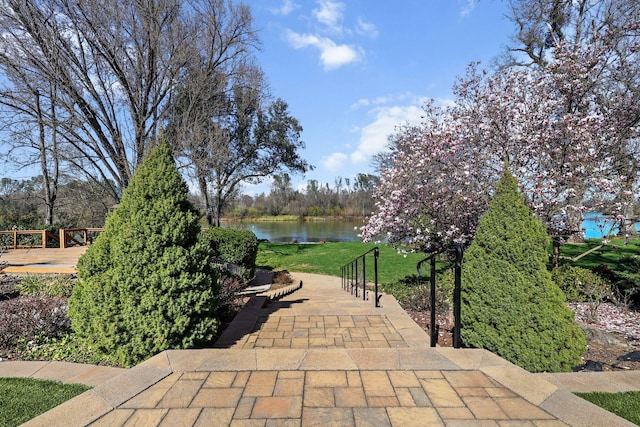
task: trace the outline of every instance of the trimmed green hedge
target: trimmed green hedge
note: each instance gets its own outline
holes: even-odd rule
[[[213,262],[227,274],[238,277],[245,281],[250,281],[254,273],[259,242],[253,231],[230,228],[214,227],[202,231],[201,239],[213,252],[215,258]]]
[[[573,312],[566,306],[564,295],[553,281],[547,267],[549,238],[542,222],[533,216],[518,189],[517,181],[507,170],[499,183],[489,209],[481,218],[475,238],[466,252],[463,264],[462,321],[461,337],[465,346],[487,349],[523,368],[533,372],[544,371],[567,371],[579,364],[586,347],[586,340],[583,332],[575,325]]]

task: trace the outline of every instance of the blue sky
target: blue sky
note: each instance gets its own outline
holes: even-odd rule
[[[395,126],[409,122],[418,123],[424,100],[432,98],[443,104],[450,102],[455,78],[463,75],[469,62],[479,60],[486,68],[502,50],[513,32],[513,25],[506,18],[506,2],[495,0],[400,0],[395,2],[376,0],[248,0],[263,46],[258,58],[271,87],[272,95],[284,99],[289,105],[291,114],[299,120],[304,129],[301,139],[307,144],[302,156],[316,168],[304,176],[292,176],[295,187],[304,187],[307,180],[313,179],[333,185],[336,177],[351,178],[361,172],[371,172],[370,156],[384,149],[388,134],[394,133]],[[245,192],[253,194],[268,190],[270,185],[266,182],[258,187],[246,187]]]
[[[298,119],[304,130],[301,139],[307,144],[302,156],[316,169],[304,175],[295,175],[291,177],[296,188],[304,188],[309,178],[333,185],[336,177],[352,178],[358,173],[371,173],[370,157],[384,149],[388,135],[394,133],[395,126],[409,122],[418,123],[422,112],[420,108],[426,100],[432,98],[444,105],[452,100],[451,90],[456,78],[463,75],[469,62],[480,60],[486,67],[503,49],[513,31],[513,26],[505,17],[506,1],[495,0],[243,0],[251,8],[262,45],[257,57],[271,88],[271,94],[286,101],[291,114]],[[270,191],[270,179],[257,186],[244,186],[244,192],[252,195]],[[36,173],[25,170],[16,173],[5,165],[0,175],[23,179]]]

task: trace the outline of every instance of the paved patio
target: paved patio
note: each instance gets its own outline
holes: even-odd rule
[[[375,426],[442,425],[451,426],[629,426],[633,425],[573,395],[571,391],[617,391],[640,390],[640,372],[545,374],[531,374],[484,350],[472,349],[430,348],[427,334],[417,326],[391,296],[383,295],[381,308],[375,308],[372,301],[357,299],[341,289],[340,279],[310,274],[294,274],[303,287],[271,303],[266,297],[254,297],[218,340],[216,348],[196,350],[168,350],[129,370],[54,362],[0,362],[0,376],[25,376],[91,384],[94,388],[25,424],[29,426],[131,426],[199,426],[203,425],[264,426],[298,425]]]

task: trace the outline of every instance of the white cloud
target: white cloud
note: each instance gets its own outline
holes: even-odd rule
[[[328,170],[334,172],[340,170],[344,164],[344,162],[348,159],[348,155],[344,153],[339,152],[335,152],[330,155],[322,158],[322,165]]]
[[[242,184],[241,193],[250,195],[253,197],[257,196],[263,193],[265,194],[269,194],[271,190],[271,187],[273,183],[273,177],[268,177],[263,181],[259,183],[254,184],[243,182]]]
[[[272,9],[272,13],[285,16],[288,15],[298,8],[300,8],[300,5],[296,4],[293,0],[283,0],[281,6]]]
[[[360,60],[362,53],[360,49],[351,45],[341,44],[337,44],[331,39],[311,34],[300,34],[289,30],[286,34],[287,41],[296,49],[300,49],[310,47],[316,47],[320,52],[320,57],[325,69],[329,70],[338,68],[344,65]]]
[[[464,0],[462,1],[466,3],[465,4],[462,8],[460,14],[462,16],[466,16],[470,15],[473,10],[475,6],[476,0]]]
[[[393,101],[397,97],[387,96],[383,96],[371,99],[367,98],[361,98],[349,107],[351,111],[356,110],[363,107],[369,107],[383,105]]]
[[[372,23],[364,21],[362,17],[358,17],[356,30],[358,34],[367,36],[373,39],[377,38],[379,34],[377,27]]]
[[[447,98],[439,98],[435,100],[436,104],[437,105],[443,107],[454,107],[456,104],[455,100]]]
[[[360,99],[350,106],[350,111],[358,110],[358,109],[366,107],[378,107],[394,103],[397,104],[404,104],[408,103],[412,104],[421,105],[427,100],[424,97],[420,97],[410,92],[404,92],[406,93],[384,95],[374,98],[362,98]]]
[[[335,32],[341,33],[342,29],[340,22],[343,18],[343,13],[346,7],[344,3],[328,0],[318,0],[317,3],[320,7],[312,10],[313,16],[321,23],[327,26],[331,30]]]
[[[413,105],[408,106],[397,106],[381,107],[376,110],[376,117],[374,121],[361,129],[360,142],[357,149],[351,155],[351,159],[353,163],[366,163],[374,155],[385,150],[388,142],[388,136],[394,134],[397,126],[407,124],[418,124],[424,112],[419,106]]]

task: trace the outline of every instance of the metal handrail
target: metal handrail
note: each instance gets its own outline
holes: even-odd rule
[[[460,333],[461,327],[461,268],[464,249],[461,244],[456,244],[448,251],[449,259],[454,265],[454,293],[453,297],[454,315],[453,348],[461,348],[461,343]],[[440,251],[434,253],[417,263],[418,277],[422,277],[421,267],[424,262],[430,261],[430,342],[431,347],[436,347],[439,330],[439,326],[436,323],[436,257],[445,251]]]
[[[424,262],[430,261],[430,337],[430,347],[436,347],[439,330],[439,326],[436,322],[436,311],[435,307],[436,295],[436,257],[442,252],[436,252],[417,263],[416,268],[418,273],[418,277],[421,278],[422,274],[421,267]]]
[[[378,267],[379,249],[377,246],[359,256],[350,262],[341,267],[342,285],[343,289],[351,292],[352,295],[358,296],[359,275],[360,269],[362,272],[362,296],[363,300],[368,300],[368,293],[366,289],[366,256],[371,253],[373,253],[374,263],[374,280],[375,302],[375,307],[380,307],[380,301],[381,295],[378,290]]]

